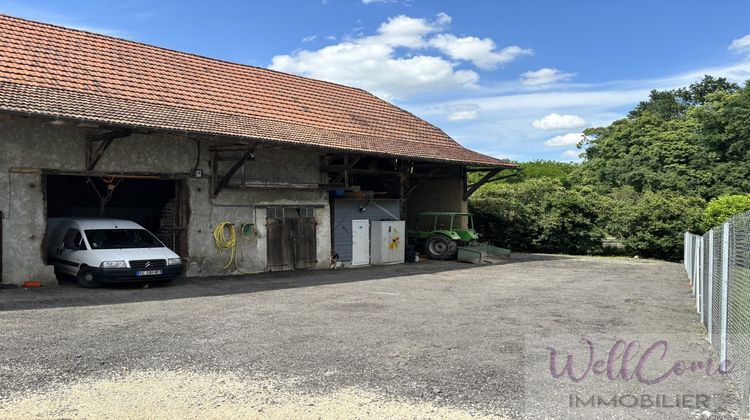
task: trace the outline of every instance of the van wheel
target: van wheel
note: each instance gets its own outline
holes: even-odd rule
[[[100,284],[95,280],[93,275],[88,268],[82,267],[79,271],[76,277],[76,280],[79,286],[85,288],[95,288],[100,287]]]

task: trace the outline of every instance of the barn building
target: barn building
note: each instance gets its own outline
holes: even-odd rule
[[[397,218],[411,222],[418,211],[466,211],[468,198],[481,183],[516,170],[516,165],[465,149],[435,126],[363,90],[250,66],[242,65],[91,33],[0,15],[0,219],[2,283],[15,284],[34,279],[46,285],[58,284],[46,259],[47,217],[110,217],[134,220],[156,234],[185,260],[189,276],[331,267],[331,255],[350,260],[352,218]],[[234,225],[238,232],[236,263],[226,267],[228,254],[217,249],[212,231],[223,221]],[[467,186],[467,172],[486,171],[483,181]]]

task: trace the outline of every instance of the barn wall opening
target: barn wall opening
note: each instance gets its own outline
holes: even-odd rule
[[[134,221],[153,233],[168,247],[183,257],[187,257],[187,244],[184,231],[187,225],[188,213],[186,191],[183,180],[175,179],[157,179],[138,177],[111,177],[45,174],[45,197],[48,218],[57,217],[115,218]]]

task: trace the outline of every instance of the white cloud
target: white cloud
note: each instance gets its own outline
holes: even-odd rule
[[[453,18],[442,12],[431,18],[417,18],[401,15],[389,18],[379,26],[374,34],[364,35],[359,27],[338,42],[316,50],[304,49],[273,57],[268,68],[362,88],[389,100],[400,99],[423,93],[438,93],[478,87],[479,75],[476,71],[462,67],[462,62],[469,62],[480,68],[489,70],[523,55],[530,54],[531,50],[513,46],[498,48],[492,38],[458,37],[445,31]],[[335,42],[335,37],[326,38]],[[460,114],[465,118],[471,114]]]
[[[477,118],[479,114],[477,110],[461,110],[459,111],[455,111],[451,113],[447,116],[448,120],[454,121],[469,120],[473,120]]]
[[[452,21],[452,17],[449,15],[443,12],[439,12],[436,16],[436,20],[435,18],[436,23],[442,26],[446,26],[450,24]]]
[[[393,47],[421,48],[426,45],[424,37],[429,34],[440,31],[446,23],[444,18],[445,14],[441,14],[437,16],[436,20],[432,21],[422,18],[414,18],[403,15],[389,18],[388,21],[381,24],[377,31],[379,35],[366,38],[363,40],[378,43],[383,43]]]
[[[444,13],[438,13],[434,19],[414,18],[402,15],[390,18],[379,26],[374,35],[348,37],[340,42],[315,50],[301,50],[288,54],[274,56],[268,68],[363,88],[387,99],[402,98],[422,93],[477,87],[479,76],[475,71],[460,68],[459,64],[438,55],[432,55],[424,51],[430,47],[429,37],[436,33],[442,33],[451,21],[451,17]],[[487,62],[507,61],[514,52],[502,50],[496,51],[491,50],[492,56]]]
[[[577,128],[585,126],[587,124],[584,119],[576,115],[570,115],[568,114],[562,115],[555,113],[551,113],[540,119],[534,120],[531,125],[535,128],[543,130],[559,130]]]
[[[747,52],[750,53],[750,34],[741,37],[733,40],[729,47],[729,50],[734,51],[739,53],[743,53]]]
[[[317,39],[317,35],[309,35],[311,36],[307,36],[303,38],[302,37],[302,42],[305,43],[315,41],[313,40]]]
[[[291,55],[274,56],[270,68],[359,87],[386,98],[403,97],[431,91],[476,86],[479,77],[475,72],[466,70],[455,70],[453,64],[439,57],[419,56],[396,58],[392,47],[381,44],[364,44],[356,42],[345,42],[313,51],[301,51]]]
[[[569,150],[565,150],[561,155],[561,158],[565,160],[580,160],[580,157],[581,151],[573,149]]]
[[[460,60],[469,61],[478,67],[484,70],[493,70],[499,65],[512,61],[522,55],[529,55],[533,51],[516,46],[511,46],[498,50],[494,41],[489,38],[481,38],[470,36],[462,37],[458,37],[452,34],[438,34],[430,40],[430,45],[438,49],[453,59]]]
[[[522,74],[520,80],[523,85],[527,86],[538,87],[568,80],[574,77],[575,73],[566,73],[554,68],[542,68],[535,71],[528,71]]]
[[[583,139],[583,133],[567,133],[569,134],[559,135],[554,137],[544,142],[544,145],[552,147],[561,147],[575,145]]]

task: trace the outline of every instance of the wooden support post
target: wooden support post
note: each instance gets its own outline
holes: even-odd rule
[[[409,182],[409,162],[399,162],[399,181],[400,203],[400,217],[402,220],[406,220],[407,209],[407,205]]]

